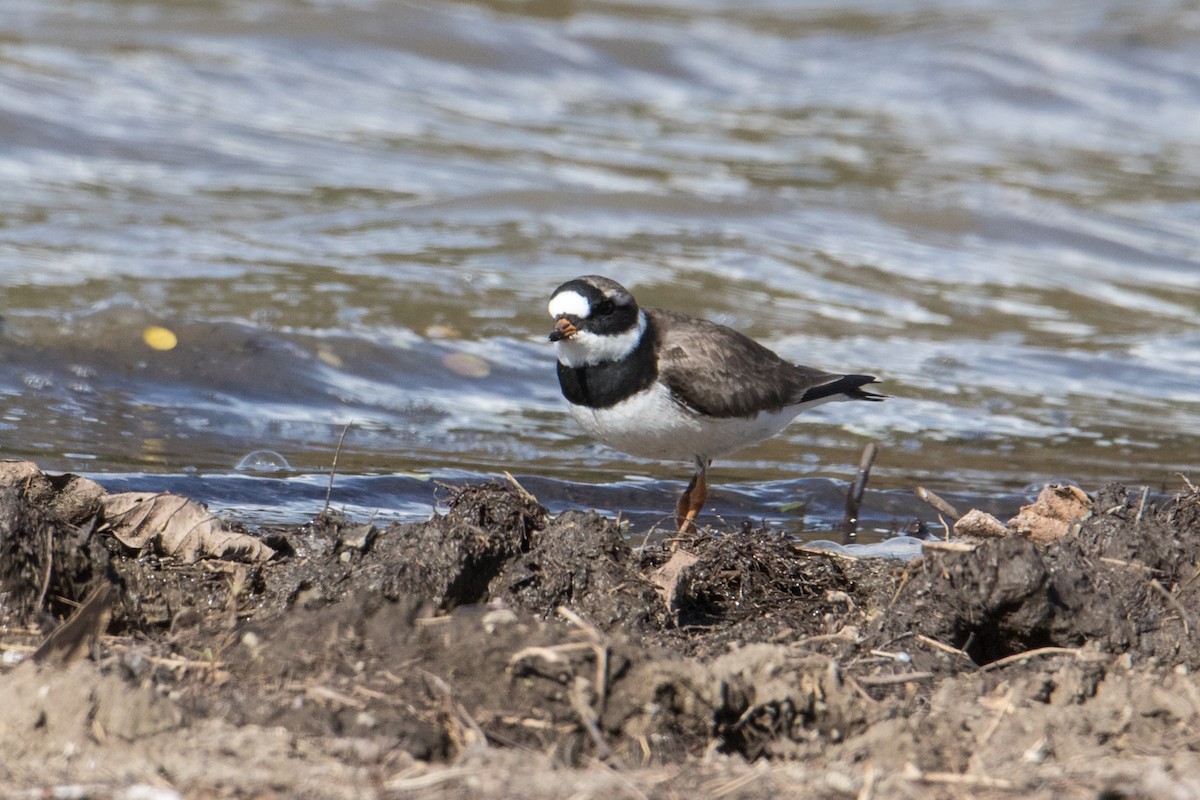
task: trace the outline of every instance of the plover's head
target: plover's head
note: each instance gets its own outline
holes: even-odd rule
[[[612,280],[601,276],[585,276],[563,283],[553,293],[548,305],[549,314],[555,321],[555,327],[548,338],[556,344],[559,360],[568,366],[580,367],[618,360],[632,352],[639,343],[646,326],[646,319],[633,297],[624,287]]]

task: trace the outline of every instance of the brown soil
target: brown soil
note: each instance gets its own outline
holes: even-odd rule
[[[959,546],[930,546],[916,563],[856,559],[805,550],[780,534],[752,530],[710,534],[683,547],[697,559],[678,574],[667,605],[649,576],[671,556],[662,548],[636,553],[608,519],[572,511],[554,518],[514,485],[492,484],[447,490],[446,511],[425,522],[380,529],[327,515],[306,526],[262,533],[277,555],[263,564],[210,559],[188,564],[119,544],[95,504],[66,502],[73,480],[68,476],[0,488],[0,639],[5,669],[0,678],[0,792],[11,797],[546,797],[1092,798],[1200,796],[1198,606],[1200,495],[1193,488],[1156,507],[1111,486],[1093,494],[1092,516],[1046,547],[1015,536]],[[60,620],[89,596],[73,622]]]

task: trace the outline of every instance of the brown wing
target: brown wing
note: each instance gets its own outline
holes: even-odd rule
[[[678,402],[697,411],[716,417],[747,417],[764,410],[777,410],[789,405],[851,391],[853,387],[874,380],[869,376],[844,376],[793,365],[739,332],[715,323],[660,309],[645,309],[659,337],[659,377]],[[834,388],[847,377],[863,379],[843,388]],[[832,391],[820,392],[823,386],[829,386]],[[745,380],[746,375],[753,375],[755,380]]]

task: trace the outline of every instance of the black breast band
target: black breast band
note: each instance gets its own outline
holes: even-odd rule
[[[652,385],[658,374],[657,360],[655,352],[656,330],[652,321],[648,320],[639,344],[634,350],[622,359],[583,367],[570,367],[559,362],[557,368],[561,388],[564,396],[570,403],[596,409],[609,408]]]

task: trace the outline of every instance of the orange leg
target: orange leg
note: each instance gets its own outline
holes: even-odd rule
[[[684,492],[677,503],[676,512],[679,533],[687,533],[694,532],[696,528],[694,521],[703,508],[707,498],[707,486],[706,475],[707,461],[698,459],[696,463],[696,471]]]

